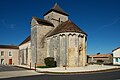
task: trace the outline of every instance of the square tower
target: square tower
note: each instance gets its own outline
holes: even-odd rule
[[[47,20],[54,24],[54,25],[56,28],[59,24],[68,20],[68,14],[60,8],[58,4],[56,3],[49,11],[44,14],[44,20]]]

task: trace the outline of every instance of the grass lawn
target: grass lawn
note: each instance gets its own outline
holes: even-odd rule
[[[55,67],[45,66],[37,66],[37,68],[53,68]]]

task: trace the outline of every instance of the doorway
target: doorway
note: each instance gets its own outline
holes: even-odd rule
[[[4,59],[1,59],[1,64],[4,64]]]
[[[9,65],[13,64],[12,63],[12,59],[9,59]]]

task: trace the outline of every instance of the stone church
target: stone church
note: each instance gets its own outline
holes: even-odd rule
[[[31,58],[30,60],[33,67],[35,64],[36,63],[38,65],[44,66],[44,59],[47,57],[54,57],[55,61],[57,62],[57,66],[59,67],[63,67],[63,65],[66,65],[70,67],[74,67],[85,66],[86,62],[86,48],[87,34],[75,24],[67,17],[70,16],[57,5],[59,4],[55,4],[51,9],[44,14],[44,19],[41,19],[36,17],[32,17],[31,24],[31,50],[30,54]]]

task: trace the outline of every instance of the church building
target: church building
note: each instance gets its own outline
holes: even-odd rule
[[[87,34],[75,24],[67,17],[70,16],[57,5],[59,4],[55,4],[52,8],[43,15],[44,17],[44,19],[41,19],[36,17],[32,17],[31,24],[31,44],[30,49],[31,47],[30,56],[31,56],[30,61],[32,66],[36,65],[34,64],[43,66],[45,65],[44,60],[45,58],[49,57],[53,57],[54,59],[57,63],[57,67],[62,67],[65,65],[67,65],[69,67],[76,67],[85,66],[86,64],[86,48]]]

